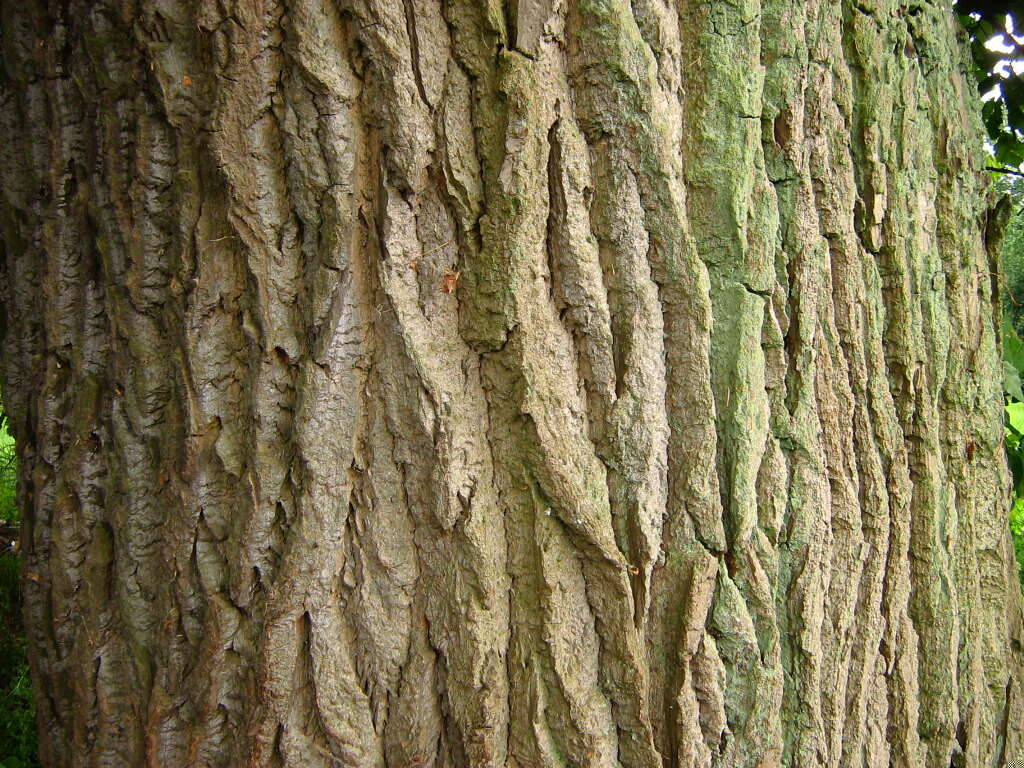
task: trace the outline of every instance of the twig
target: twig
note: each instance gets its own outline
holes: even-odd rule
[[[434,252],[441,249],[455,241],[453,238],[427,251],[421,253],[418,258],[422,258],[429,255]]]
[[[1024,172],[1015,169],[999,166],[1000,167],[992,166],[986,166],[985,170],[993,172],[1016,176],[1019,177],[1024,178]]]

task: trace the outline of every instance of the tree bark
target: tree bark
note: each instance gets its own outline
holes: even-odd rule
[[[955,19],[943,3],[912,0],[4,0],[0,98],[5,400],[19,444],[26,608],[44,766],[352,766],[992,767],[1022,755],[1022,606],[1006,521],[1009,482],[1002,447],[998,283],[977,103]]]

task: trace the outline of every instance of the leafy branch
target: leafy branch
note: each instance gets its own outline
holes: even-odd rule
[[[1024,68],[1024,43],[1018,41],[1024,24],[1019,0],[955,0],[954,9],[969,37],[974,75],[981,93],[987,97],[982,109],[982,116],[993,150],[994,158],[1002,167],[988,169],[1002,173],[1021,174],[1020,167],[1024,162],[1024,78],[1016,70]],[[1016,20],[1018,27],[1012,26]]]

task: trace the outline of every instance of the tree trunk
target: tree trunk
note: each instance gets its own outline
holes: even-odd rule
[[[402,767],[999,766],[1024,750],[1021,601],[1006,523],[1009,484],[1002,445],[997,279],[978,111],[954,17],[942,2],[871,0],[2,0],[4,394],[19,443],[27,618],[44,766]]]

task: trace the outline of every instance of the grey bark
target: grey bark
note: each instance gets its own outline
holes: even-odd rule
[[[322,766],[869,767],[996,766],[1022,753],[1022,607],[1006,523],[1008,480],[1002,445],[997,279],[977,103],[953,16],[943,2],[832,0],[4,0],[0,102],[5,399],[19,443],[27,619],[45,766]]]

